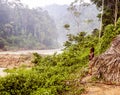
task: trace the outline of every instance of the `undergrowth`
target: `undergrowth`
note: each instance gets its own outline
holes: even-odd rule
[[[49,56],[45,56],[43,57],[36,53],[34,53],[34,60],[32,61],[35,65],[35,66],[29,69],[24,68],[20,68],[11,70],[6,70],[7,73],[8,71],[8,75],[5,77],[0,78],[0,95],[80,95],[83,91],[84,93],[85,89],[84,86],[80,84],[82,77],[86,76],[86,75],[88,72],[89,50],[91,46],[94,46],[95,48],[95,54],[98,54],[99,50],[98,48],[99,46],[99,41],[97,33],[98,31],[94,31],[91,35],[86,35],[86,33],[85,32],[81,32],[76,35],[77,36],[68,35],[68,41],[64,44],[66,48],[64,50],[62,54],[56,54]],[[118,25],[119,25],[120,21],[118,21],[117,26],[118,27],[115,27],[112,25],[107,26],[105,29],[106,32],[105,32],[100,40],[101,48],[100,47],[101,52],[105,51],[108,47],[112,39],[113,38],[120,33]],[[110,31],[115,31],[115,33],[114,33]],[[95,81],[96,79],[94,78],[93,80]],[[105,37],[108,36],[107,38]]]
[[[34,53],[34,58],[33,62],[35,65],[36,66],[30,69],[21,68],[17,69],[7,70],[5,71],[9,73],[8,76],[4,77],[0,79],[0,95],[64,95],[63,91],[64,92],[69,91],[71,87],[71,86],[66,84],[66,80],[69,80],[72,73],[77,72],[78,68],[80,69],[78,70],[82,70],[86,65],[88,61],[87,54],[83,58],[85,59],[83,60],[79,54],[81,53],[80,51],[72,52],[68,52],[68,50],[67,49],[64,53],[57,55],[55,54],[51,56],[47,56],[43,57],[39,55],[36,53]],[[84,90],[81,90],[77,92],[81,92]],[[84,88],[82,87],[80,87],[80,89]],[[77,76],[81,76],[80,74]]]

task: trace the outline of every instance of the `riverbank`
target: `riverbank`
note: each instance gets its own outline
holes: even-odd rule
[[[33,59],[33,53],[37,53],[43,55],[51,55],[55,53],[60,54],[58,53],[62,53],[63,52],[59,49],[53,49],[49,50],[29,50],[15,51],[1,51],[0,54],[0,76],[4,76],[7,74],[3,71],[8,68],[10,69],[15,68],[22,66],[31,67],[35,65],[31,62]]]

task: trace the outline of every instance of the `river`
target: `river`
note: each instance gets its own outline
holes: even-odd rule
[[[27,54],[36,53],[46,55],[51,55],[55,53],[58,53],[56,54],[62,53],[61,49],[51,49],[47,50],[28,50],[14,51],[4,51],[0,52],[0,54],[17,54],[18,55],[23,54]]]

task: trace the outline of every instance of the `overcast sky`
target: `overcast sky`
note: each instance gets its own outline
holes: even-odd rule
[[[58,4],[62,5],[67,4],[69,5],[70,3],[74,1],[75,0],[21,0],[22,2],[28,5],[29,5],[30,8],[36,7],[40,6],[38,7],[43,7],[47,5],[54,4]],[[86,2],[90,2],[90,0],[85,0]]]

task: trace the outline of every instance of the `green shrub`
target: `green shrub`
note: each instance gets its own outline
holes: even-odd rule
[[[105,51],[110,45],[110,44],[113,39],[114,38],[118,35],[120,34],[120,17],[117,22],[116,28],[113,24],[111,24],[105,27],[104,33],[102,38],[101,41],[101,46],[100,51],[101,53]]]
[[[74,36],[74,39],[71,46],[67,47],[66,48],[62,54],[57,55],[55,54],[51,56],[45,56],[43,57],[36,53],[32,54],[34,55],[34,60],[32,61],[35,65],[36,66],[28,70],[26,70],[22,68],[11,70],[6,70],[11,74],[5,77],[0,79],[0,95],[4,94],[2,93],[5,93],[5,95],[59,95],[63,92],[70,89],[68,89],[68,85],[66,85],[64,81],[68,79],[69,79],[70,74],[72,74],[76,72],[78,70],[82,72],[83,74],[83,68],[87,66],[88,62],[89,49],[93,44],[97,44],[98,39],[92,36],[84,36],[87,35],[84,32],[80,33],[76,36]],[[81,90],[76,93],[81,93],[82,88]],[[84,75],[80,74],[78,75],[82,76]],[[71,38],[70,40],[72,41]],[[95,39],[92,39],[93,38]]]
[[[43,78],[38,75],[32,72],[28,73],[24,72],[22,73],[11,74],[5,77],[6,78],[1,78],[0,81],[1,85],[0,86],[0,95],[4,95],[3,93],[8,93],[6,94],[5,95],[9,94],[7,95],[31,95],[29,94],[35,90],[37,90],[37,88],[43,85],[44,85],[44,80],[41,79]]]

